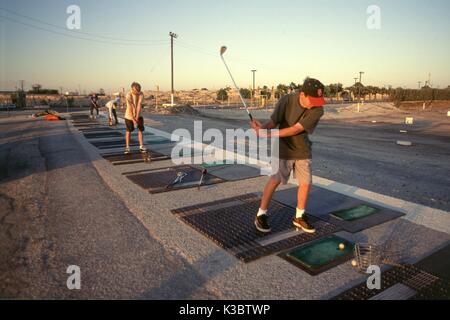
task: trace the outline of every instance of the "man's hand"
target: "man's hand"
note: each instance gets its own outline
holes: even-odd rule
[[[254,120],[251,122],[250,123],[251,128],[255,130],[258,134],[258,131],[262,129],[262,127],[261,123],[256,120]]]

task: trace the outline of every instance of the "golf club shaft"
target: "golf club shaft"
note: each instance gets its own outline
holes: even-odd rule
[[[239,96],[252,122],[253,120],[253,119],[252,115],[249,110],[241,94],[239,86],[237,85],[231,72],[222,54],[221,57],[221,58],[230,76],[235,87],[238,91]]]

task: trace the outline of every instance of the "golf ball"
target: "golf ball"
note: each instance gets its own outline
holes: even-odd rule
[[[351,263],[353,267],[357,267],[358,265],[358,264],[356,260],[352,260],[352,262]]]
[[[340,250],[344,250],[345,248],[345,244],[341,243],[340,245],[339,243],[339,248]]]

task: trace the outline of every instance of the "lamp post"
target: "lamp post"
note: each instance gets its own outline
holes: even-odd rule
[[[174,62],[173,49],[174,39],[178,38],[178,35],[172,32],[170,32],[169,35],[171,39],[171,104],[173,107],[174,103]]]

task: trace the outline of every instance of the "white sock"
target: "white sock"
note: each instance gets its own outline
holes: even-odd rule
[[[266,215],[268,210],[265,210],[259,209],[257,216],[259,217],[265,215]]]
[[[304,208],[303,210],[297,208],[296,211],[296,217],[298,218],[302,218],[305,213],[305,212]]]

